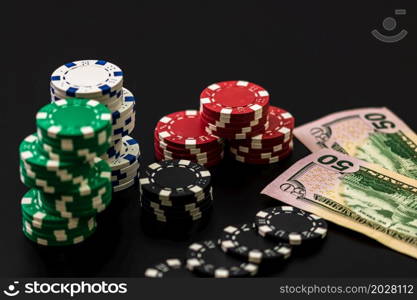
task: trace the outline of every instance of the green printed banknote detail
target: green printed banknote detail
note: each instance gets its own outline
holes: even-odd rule
[[[417,258],[417,180],[395,173],[379,166],[360,160],[330,149],[322,149],[311,154],[296,163],[267,186],[262,193],[294,206],[322,217],[332,222],[359,232],[368,236],[397,251]]]
[[[332,149],[349,155],[371,163],[379,165],[387,169],[417,180],[417,135],[399,118],[387,108],[364,108],[362,109],[348,110],[332,114],[294,129],[294,135],[307,147],[313,152],[325,148]]]

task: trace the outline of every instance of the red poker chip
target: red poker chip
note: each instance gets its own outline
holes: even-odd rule
[[[265,124],[264,127],[262,127],[256,130],[248,132],[242,133],[238,133],[232,134],[228,133],[228,134],[216,130],[212,130],[206,127],[205,129],[207,133],[211,134],[212,135],[231,140],[245,140],[257,135],[262,134],[265,130],[268,125],[269,124]]]
[[[284,143],[280,143],[272,146],[264,147],[254,148],[239,144],[238,141],[234,140],[229,143],[230,148],[233,148],[240,152],[250,154],[248,153],[261,154],[259,153],[277,152],[289,148],[293,141],[291,138],[290,140]]]
[[[276,145],[276,144],[288,142],[292,137],[292,132],[294,128],[295,124],[295,119],[290,113],[283,109],[275,106],[270,106],[268,114],[268,118],[269,124],[268,128],[261,134],[254,136],[244,141],[238,141],[239,144],[252,147],[254,145],[256,149],[259,147]]]
[[[154,143],[158,144],[162,149],[173,152],[188,154],[198,154],[198,153],[214,151],[219,149],[223,149],[224,145],[223,141],[221,140],[220,139],[218,143],[212,143],[204,145],[202,145],[197,148],[187,148],[183,147],[175,146],[171,144],[168,144],[163,141],[160,141],[155,131],[154,138]]]
[[[172,159],[198,159],[196,160],[202,159],[206,159],[210,160],[211,158],[215,158],[220,157],[223,152],[223,149],[221,148],[214,151],[208,152],[204,152],[196,154],[183,153],[173,152],[166,150],[165,150],[158,145],[159,144],[154,144],[154,150],[161,154],[162,155],[167,158],[169,157]]]
[[[208,123],[220,128],[231,129],[237,129],[245,127],[252,127],[262,123],[264,124],[267,120],[267,114],[260,119],[254,120],[247,122],[237,122],[227,123],[214,119],[202,112],[200,114],[202,122],[205,124]]]
[[[279,162],[289,157],[292,153],[292,148],[289,148],[287,151],[279,155],[269,158],[264,159],[254,158],[237,155],[230,153],[231,157],[235,159],[235,160],[243,163],[259,165],[264,164],[271,164]]]
[[[229,115],[219,115],[207,110],[201,105],[200,106],[200,112],[205,116],[211,119],[228,124],[237,123],[247,123],[255,121],[264,118],[268,115],[269,104],[263,108],[262,112],[255,115],[242,117],[243,116]]]
[[[205,128],[207,128],[211,131],[215,131],[216,133],[223,134],[228,136],[242,133],[246,133],[255,131],[257,132],[265,130],[266,127],[267,129],[267,124],[266,122],[254,126],[252,127],[245,127],[236,129],[216,127],[215,125],[211,124],[207,124],[206,123]]]
[[[230,146],[229,150],[232,154],[242,156],[246,158],[255,159],[268,159],[276,156],[280,156],[284,154],[288,151],[293,149],[293,143],[291,142],[284,148],[279,149],[281,150],[270,152],[254,152],[252,151],[248,153],[249,152],[243,152],[235,148],[231,147]]]
[[[186,159],[204,166],[208,168],[217,165],[222,161],[223,157],[223,155],[213,160],[204,161],[193,159]],[[155,152],[155,157],[157,161],[166,160],[170,160],[170,158],[166,158],[161,154],[156,151]]]
[[[187,148],[199,148],[204,146],[208,147],[212,147],[212,144],[219,143],[219,138],[207,133],[201,125],[200,114],[197,110],[187,110],[185,111],[181,111],[170,114],[160,119],[155,128],[155,133],[158,137],[158,139],[176,147]]]
[[[245,81],[225,81],[210,85],[201,92],[200,99],[200,104],[203,111],[214,116],[220,117],[233,118],[244,121],[260,118],[268,107],[269,103],[269,95],[267,91],[258,85]]]

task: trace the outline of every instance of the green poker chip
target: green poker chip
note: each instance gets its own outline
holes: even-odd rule
[[[41,108],[38,112],[36,118],[36,124],[39,129],[47,133],[47,136],[53,139],[66,138],[79,138],[88,139],[107,129],[112,124],[111,112],[105,106],[94,100],[82,99],[72,98],[74,99],[62,99],[49,104]]]
[[[31,233],[36,234],[37,236],[58,241],[83,235],[87,235],[94,230],[97,224],[95,217],[90,217],[87,224],[85,224],[76,228],[70,228],[72,229],[65,228],[55,227],[57,228],[43,226],[43,228],[39,222],[29,220],[24,217],[23,220],[23,225],[28,232]]]
[[[65,169],[70,171],[71,169],[75,169],[78,167],[72,162],[60,161],[56,160],[52,160],[42,154],[39,148],[39,140],[37,134],[32,134],[25,138],[20,144],[19,149],[20,159],[27,164],[31,166],[42,168],[49,170],[56,170]]]
[[[22,182],[26,185],[41,189],[44,193],[51,194],[62,194],[79,196],[92,195],[102,188],[111,186],[111,170],[107,162],[97,157],[94,160],[93,175],[82,181],[75,184],[72,182],[67,183],[63,182],[58,182],[51,179],[47,180],[38,178],[34,179],[29,177],[24,169],[20,168]]]
[[[47,196],[47,194],[43,194],[41,198],[44,210],[51,214],[56,215],[63,217],[83,217],[95,215],[99,213],[105,209],[110,204],[112,197],[112,193],[111,189],[102,188],[97,195],[93,195],[81,198],[75,199],[71,197],[61,197],[61,200],[54,197]]]
[[[99,151],[103,148],[109,147],[111,143],[112,139],[112,131],[110,126],[107,129],[88,139],[78,139],[62,138],[56,139],[48,137],[48,133],[43,131],[38,128],[37,133],[41,142],[46,145],[51,147],[59,154],[76,155],[80,156],[80,152],[87,150],[91,151],[89,152]]]
[[[39,236],[37,233],[33,232],[28,232],[26,228],[23,225],[22,229],[25,236],[30,240],[40,245],[45,246],[68,246],[78,244],[84,241],[88,238],[95,232],[96,228],[96,227],[90,232],[89,233],[85,235],[81,235],[74,237],[68,238],[64,240],[56,241],[56,238],[50,237],[51,238],[46,238],[43,236]]]
[[[67,229],[73,229],[81,226],[85,226],[89,223],[89,218],[67,218],[59,217],[54,215],[48,214],[42,206],[39,195],[40,191],[36,189],[31,189],[22,197],[21,203],[22,213],[25,219],[34,222],[38,223],[41,227],[44,226],[56,228]]]

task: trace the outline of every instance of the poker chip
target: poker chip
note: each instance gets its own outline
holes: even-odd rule
[[[233,121],[232,123],[228,123],[217,120],[207,115],[203,112],[200,112],[201,120],[205,123],[212,125],[210,126],[214,126],[217,128],[234,129],[236,130],[242,128],[249,127],[253,127],[267,122],[268,116],[266,115],[259,119],[256,119],[251,121],[243,122]]]
[[[275,241],[288,243],[291,245],[298,245],[307,244],[318,241],[322,241],[326,236],[327,232],[327,222],[323,219],[315,215],[291,206],[278,206],[261,210],[256,214],[255,221],[258,231],[261,236],[269,238]]]
[[[53,72],[51,76],[51,87],[65,97],[74,97],[92,99],[99,98],[111,94],[112,92],[121,88],[123,81],[123,73],[121,69],[112,63],[102,60],[83,60],[68,63],[60,67]]]
[[[219,278],[244,277],[255,276],[258,271],[258,266],[255,264],[244,262],[224,254],[218,247],[216,242],[209,240],[191,244],[188,249],[187,254],[186,267],[198,276]]]
[[[264,131],[250,137],[242,138],[236,138],[229,141],[231,157],[240,162],[251,164],[270,164],[279,162],[288,157],[292,152],[293,147],[292,136],[292,132],[294,128],[294,118],[290,113],[281,108],[273,106],[269,106],[268,113],[268,122]]]
[[[159,199],[168,199],[197,196],[201,194],[206,190],[210,188],[211,180],[211,175],[209,171],[201,165],[185,160],[169,160],[151,164],[147,167],[144,174],[146,177],[141,178],[140,181],[141,190],[147,193],[156,195]]]
[[[140,204],[143,213],[153,220],[163,223],[192,223],[210,215],[213,203],[213,197],[211,185],[211,175],[209,171],[201,165],[187,160],[167,160],[149,165],[144,172],[145,177],[139,178],[141,193]]]
[[[264,124],[263,124],[252,131],[252,130],[247,131],[243,131],[248,128],[243,128],[242,131],[229,131],[231,132],[222,131],[219,128],[218,130],[212,129],[208,126],[205,127],[205,131],[209,134],[227,139],[242,140],[247,139],[253,136],[256,136],[260,134],[265,131],[265,130],[268,126],[268,122]]]
[[[36,123],[38,130],[46,140],[50,140],[52,145],[59,143],[65,140],[67,144],[66,150],[72,150],[77,148],[81,145],[95,146],[99,146],[107,143],[108,139],[108,130],[111,123],[111,115],[109,110],[98,102],[94,100],[76,99],[66,99],[51,103],[41,108],[36,115]]]
[[[246,223],[237,226],[231,225],[224,228],[219,241],[221,248],[224,252],[237,257],[248,262],[258,264],[274,261],[279,261],[287,259],[291,254],[291,246],[287,244],[279,242],[273,242],[264,238],[257,233],[255,224],[251,223]]]
[[[164,261],[157,264],[145,270],[144,276],[148,278],[175,278],[179,277],[183,278],[190,277],[194,277],[190,271],[185,267],[181,259],[175,258],[169,258]]]
[[[76,244],[83,241],[94,233],[97,225],[94,217],[82,218],[65,218],[49,214],[43,207],[40,198],[40,192],[35,189],[30,189],[23,197],[21,202],[23,222],[23,232],[29,239],[41,245],[50,246],[60,246]]]
[[[195,110],[187,110],[170,114],[160,119],[156,126],[155,131],[159,139],[160,140],[175,147],[188,148],[201,148],[202,146],[211,147],[220,143],[218,138],[206,133],[201,126],[200,113]]]
[[[234,155],[236,154],[231,153],[232,159],[233,157],[236,161],[248,164],[260,165],[265,164],[271,164],[279,162],[289,157],[292,153],[292,148],[290,148],[283,153],[279,155],[273,156],[266,158],[255,158],[248,156]]]
[[[200,96],[200,110],[205,113],[219,118],[224,117],[227,119],[238,121],[239,120],[244,121],[262,118],[261,117],[268,108],[269,104],[269,96],[268,92],[256,84],[245,81],[226,81],[213,84],[203,90]]]
[[[293,116],[288,112],[281,108],[273,106],[270,106],[268,113],[269,127],[261,134],[253,137],[252,136],[250,140],[239,142],[248,145],[257,144],[270,146],[275,144],[288,142],[292,137],[292,133],[295,124],[295,120]]]

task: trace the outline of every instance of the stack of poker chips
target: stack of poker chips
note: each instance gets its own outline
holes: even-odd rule
[[[289,112],[269,104],[269,93],[258,85],[245,81],[227,81],[213,84],[204,89],[200,96],[200,104],[201,120],[207,133],[228,140],[230,145],[230,154],[237,161],[250,164],[266,164],[278,162],[292,154],[292,132],[294,128],[294,118]]]
[[[137,141],[129,136],[135,127],[136,111],[136,102],[134,96],[130,91],[123,87],[123,72],[119,67],[109,62],[102,60],[84,60],[67,63],[54,71],[51,77],[50,88],[52,102],[64,98],[75,98],[94,99],[107,107],[112,113],[112,135],[110,149],[100,157],[108,162],[112,170],[112,175],[111,179],[114,192],[122,191],[134,185],[138,179],[140,150]]]
[[[211,182],[211,174],[206,168],[196,163],[186,160],[166,160],[158,163],[154,163],[148,166],[145,171],[145,177],[140,178],[141,197],[140,202],[143,214],[152,220],[160,223],[171,224],[190,224],[209,215],[213,202]]]
[[[72,245],[83,241],[94,233],[97,225],[95,216],[109,205],[112,197],[111,178],[111,170],[107,163],[98,157],[106,152],[110,145],[112,126],[111,113],[107,108],[94,100],[76,99],[62,99],[42,107],[36,115],[37,134],[33,134],[25,138],[20,145],[19,149],[20,159],[20,173],[22,182],[31,188],[23,197],[21,203],[23,222],[23,232],[31,240],[41,245],[57,246],[62,245]]]
[[[203,127],[200,112],[195,110],[188,110],[172,113],[163,117],[157,123],[154,133],[154,144],[155,156],[157,160],[168,160],[177,159],[188,160],[202,165],[206,167],[210,167],[216,165],[222,160],[224,153],[224,144],[222,139],[206,132]]]

